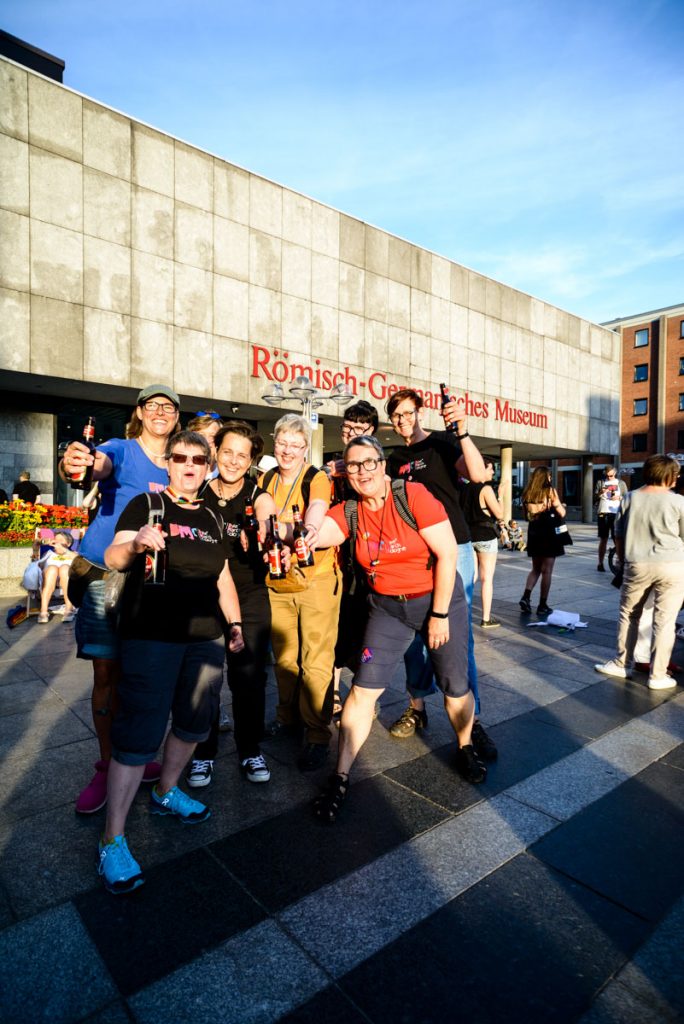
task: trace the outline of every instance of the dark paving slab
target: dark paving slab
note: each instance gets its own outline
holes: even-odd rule
[[[681,744],[668,753],[662,760],[665,763],[673,767],[684,770],[684,744]]]
[[[0,747],[5,757],[25,757],[28,752],[38,752],[45,749],[61,746],[86,738],[92,734],[78,717],[74,715],[58,700],[44,701],[29,710],[9,715],[0,716]]]
[[[0,1012],[2,1020],[15,1024],[32,1024],[36,1022],[70,1022],[77,1021],[113,1001],[118,996],[115,987],[73,906],[66,904],[21,923],[0,935]]]
[[[0,688],[0,716],[13,715],[22,712],[32,711],[35,707],[39,706],[43,709],[50,707],[54,708],[58,711],[64,709],[64,705],[57,696],[48,689],[42,679],[36,678],[6,684]]]
[[[5,928],[15,923],[15,917],[12,911],[9,896],[4,886],[0,884],[0,931]]]
[[[92,739],[44,750],[39,756],[33,755],[8,759],[3,766],[3,800],[0,809],[0,827],[61,805],[66,805],[69,812],[73,812],[73,805],[78,794],[85,784],[91,767],[90,761],[94,752]]]
[[[0,661],[0,686],[38,679],[39,677],[33,668],[23,659],[4,657]]]
[[[79,1024],[134,1024],[134,1018],[123,1002],[118,1001],[114,1003],[80,1021]]]
[[[497,725],[488,730],[499,751],[498,761],[487,765],[487,778],[485,783],[475,787],[463,781],[453,768],[454,746],[440,748],[430,756],[422,757],[386,772],[387,777],[453,812],[462,810],[482,799],[492,796],[573,752],[583,745],[578,736],[559,731],[527,714]]]
[[[313,818],[309,805],[303,805],[211,845],[209,849],[270,912],[276,912],[341,876],[353,871],[449,817],[443,810],[382,778],[363,780],[354,786],[344,815],[348,825],[342,843],[338,831],[320,825]]]
[[[265,912],[204,849],[166,862],[163,866],[145,872],[146,884],[125,899],[115,899],[101,886],[75,898],[74,903],[103,960],[122,993],[128,995],[143,988],[242,930],[252,927],[264,918]]]
[[[585,737],[594,739],[661,704],[668,697],[635,683],[615,681],[606,678],[595,685],[568,696],[550,705],[539,708],[532,715],[539,720]]]
[[[670,908],[684,890],[684,815],[681,771],[658,761],[579,813],[530,848],[536,857],[651,922],[655,921]]]
[[[368,1020],[336,985],[331,985],[306,1003],[278,1019],[278,1024],[368,1024]]]
[[[436,1021],[472,1020],[488,1024],[524,1020],[527,1024],[572,1022],[588,1007],[595,992],[621,966],[643,938],[648,928],[642,920],[523,853],[339,980],[339,984],[373,1024],[432,1024]]]

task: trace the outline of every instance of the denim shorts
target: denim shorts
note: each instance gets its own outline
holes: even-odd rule
[[[75,623],[75,635],[77,646],[77,657],[88,660],[96,659],[118,660],[120,653],[120,642],[117,632],[105,611],[104,604],[104,579],[90,582],[85,592]]]
[[[131,639],[122,641],[121,660],[122,675],[118,687],[120,706],[112,724],[113,757],[120,763],[131,765],[145,764],[152,760],[164,739],[170,713],[172,717],[171,731],[179,739],[193,744],[207,739],[218,706],[223,677],[225,654],[224,636],[217,639],[187,643],[172,643]]]
[[[499,543],[496,537],[491,539],[482,541],[473,541],[472,544],[474,550],[480,552],[498,554]]]

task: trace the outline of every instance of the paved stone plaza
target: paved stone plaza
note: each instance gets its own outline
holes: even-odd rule
[[[624,684],[597,675],[592,665],[612,655],[618,594],[607,575],[597,575],[595,529],[574,524],[575,547],[557,563],[550,604],[583,613],[590,628],[572,633],[527,628],[516,604],[530,563],[525,554],[505,553],[498,563],[493,611],[505,625],[489,632],[475,628],[483,718],[501,752],[484,786],[465,785],[451,767],[450,731],[436,697],[431,699],[429,728],[410,741],[393,741],[386,730],[405,704],[401,671],[382,697],[382,711],[359,763],[342,817],[333,829],[313,822],[308,804],[327,772],[302,777],[294,766],[295,748],[289,739],[263,744],[273,776],[266,787],[249,784],[238,773],[231,734],[224,737],[213,784],[203,792],[214,814],[195,828],[149,816],[143,789],[129,818],[129,844],[146,872],[147,884],[131,896],[115,898],[104,892],[96,873],[96,848],[104,813],[81,820],[72,805],[97,756],[89,709],[90,666],[74,657],[73,627],[56,618],[45,628],[30,620],[12,631],[0,628],[0,743],[3,777],[0,817],[0,1020],[148,1024],[282,1021],[323,1024],[579,1021],[593,1024],[676,1021],[684,1017],[684,969],[680,952],[684,912],[684,693],[648,691],[645,676]]]

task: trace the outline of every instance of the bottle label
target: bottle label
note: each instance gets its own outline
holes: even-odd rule
[[[94,424],[87,424],[84,428],[83,432],[83,436],[85,440],[89,441],[93,441],[95,436],[95,428]]]
[[[295,539],[294,546],[295,552],[300,563],[304,563],[308,562],[310,554],[307,546],[303,537],[300,536]]]
[[[278,547],[273,547],[268,552],[269,573],[273,576],[282,576],[283,572],[281,551]]]

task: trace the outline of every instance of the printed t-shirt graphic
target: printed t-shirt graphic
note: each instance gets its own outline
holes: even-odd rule
[[[460,504],[459,494],[460,486],[459,476],[455,464],[462,453],[460,446],[450,433],[443,431],[434,431],[425,439],[402,448],[395,448],[388,457],[387,466],[388,475],[393,479],[402,478],[408,481],[421,483],[443,504],[458,543],[468,543],[471,538]]]

